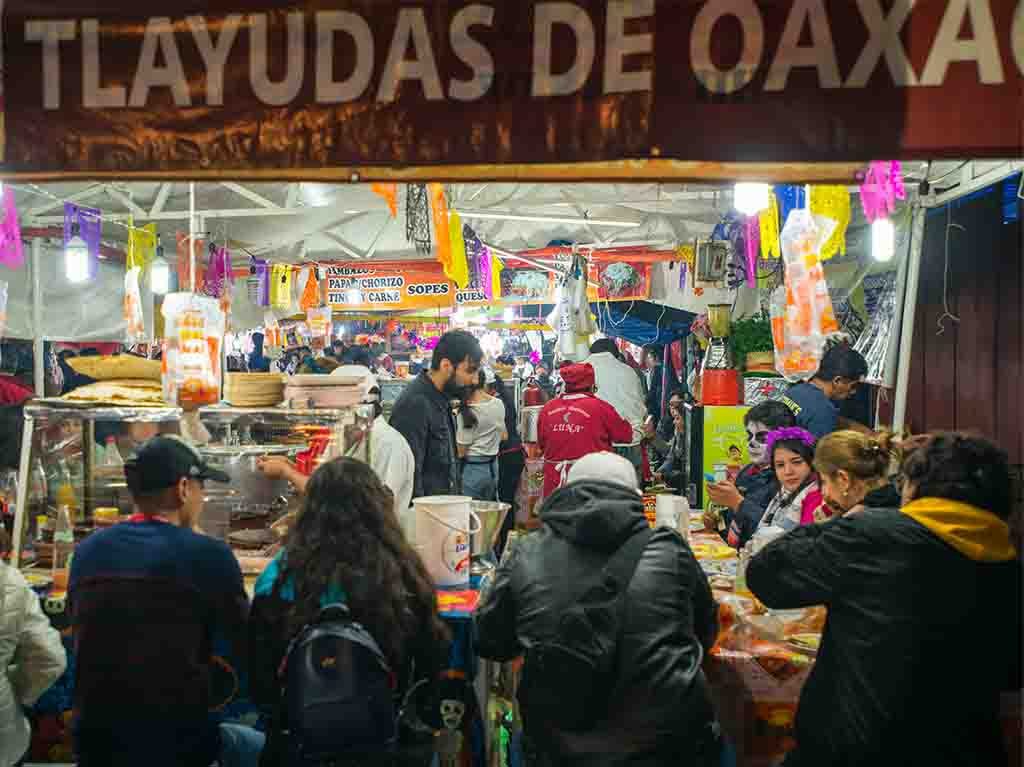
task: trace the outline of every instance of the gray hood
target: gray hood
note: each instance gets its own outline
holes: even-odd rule
[[[603,551],[612,551],[618,548],[629,536],[644,529],[648,524],[643,512],[643,498],[632,490],[617,484],[599,481],[587,480],[573,483],[558,490],[544,502],[539,514],[542,522],[550,528],[553,533],[577,546]]]

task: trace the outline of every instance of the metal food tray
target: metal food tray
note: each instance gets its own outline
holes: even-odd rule
[[[70,419],[92,421],[147,422],[170,422],[180,420],[183,414],[182,408],[167,406],[145,407],[134,407],[70,402],[57,398],[41,398],[32,400],[24,406],[24,415],[35,419],[60,420]]]
[[[251,416],[257,418],[272,418],[287,422],[298,422],[328,425],[337,423],[358,410],[356,407],[335,409],[313,408],[292,408],[280,406],[254,408],[236,407],[225,405],[211,405],[199,409],[200,418],[214,422],[228,423],[236,420],[241,416]]]

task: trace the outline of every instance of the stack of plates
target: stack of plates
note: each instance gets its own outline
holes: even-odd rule
[[[345,408],[359,405],[363,399],[362,377],[339,375],[325,375],[302,374],[290,376],[285,392],[285,398],[293,408]]]
[[[270,373],[228,373],[226,377],[224,399],[235,407],[272,407],[281,403],[284,398],[284,379],[282,375]]]

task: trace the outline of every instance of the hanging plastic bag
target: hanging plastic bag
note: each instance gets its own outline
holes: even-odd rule
[[[141,269],[137,266],[126,270],[125,276],[124,317],[126,324],[126,343],[135,344],[143,342],[146,335],[139,283]]]
[[[8,294],[8,284],[5,280],[0,280],[0,340],[6,336],[7,314]]]
[[[283,354],[284,339],[282,330],[278,322],[277,318],[271,310],[264,313],[264,355],[271,359],[279,359]]]
[[[305,281],[299,304],[301,310],[306,311],[317,308],[321,304],[320,295],[320,288],[317,276],[317,269],[314,267],[309,267],[302,272],[308,272],[308,276]]]
[[[323,350],[330,343],[332,310],[330,306],[307,310],[306,315],[308,328],[311,336],[310,343],[311,348],[315,350]]]
[[[772,326],[777,372],[792,381],[808,378],[817,371],[828,338],[839,332],[819,255],[821,248],[831,237],[836,225],[833,219],[812,215],[807,209],[799,208],[792,211],[788,217],[780,239],[785,268],[785,287],[777,289],[772,301]]]
[[[165,324],[165,338],[163,344],[162,381],[165,401],[175,406],[192,407],[215,403],[219,400],[222,374],[221,361],[221,346],[225,329],[225,318],[216,299],[186,292],[166,295],[162,308]]]
[[[275,264],[272,268],[271,273],[270,304],[273,308],[282,309],[287,309],[292,305],[291,286],[292,269],[289,265]]]

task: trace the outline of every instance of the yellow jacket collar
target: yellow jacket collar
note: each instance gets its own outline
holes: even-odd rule
[[[903,506],[902,511],[960,552],[972,560],[980,562],[1001,562],[1016,558],[1016,550],[1011,541],[1008,525],[994,514],[968,504],[940,498],[922,498]]]

